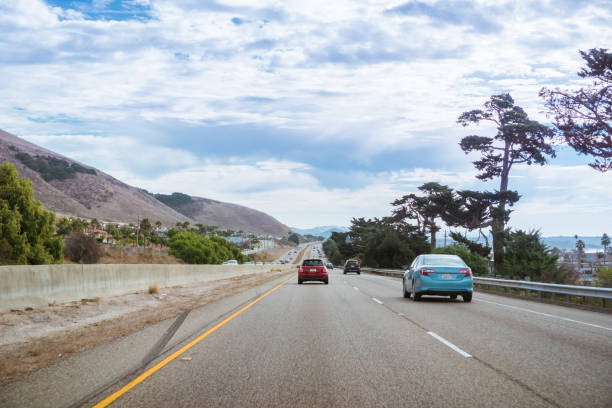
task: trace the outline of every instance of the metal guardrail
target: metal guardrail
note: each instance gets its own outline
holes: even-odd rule
[[[489,286],[507,288],[513,288],[519,290],[525,290],[528,296],[530,292],[537,292],[538,298],[542,298],[542,293],[548,293],[552,295],[565,295],[567,301],[572,296],[577,296],[585,298],[593,298],[602,299],[604,308],[606,307],[606,303],[612,301],[612,288],[608,288],[584,286],[568,285],[557,284],[526,281],[521,281],[493,278],[473,277],[474,284],[484,286]]]
[[[404,273],[404,270],[392,269],[368,268],[370,267],[361,267],[361,270],[365,272],[370,273],[387,276],[396,277],[403,277]]]
[[[601,299],[604,307],[612,303],[612,288],[593,287],[587,286],[568,285],[503,279],[478,277],[474,276],[473,280],[475,287],[489,287],[504,288],[504,292],[511,289],[522,291],[528,296],[533,292],[537,293],[538,299],[542,299],[542,293],[550,294],[553,298],[557,295],[564,295],[568,303],[572,296],[576,297]],[[404,271],[396,269],[389,269],[369,268],[361,267],[362,271],[375,274],[396,277],[403,277]]]

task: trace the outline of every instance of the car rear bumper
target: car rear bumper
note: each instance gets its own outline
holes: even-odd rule
[[[360,273],[360,269],[358,268],[346,268],[345,267],[344,272],[349,272]]]
[[[473,282],[471,277],[459,280],[448,281],[433,279],[425,277],[421,277],[421,279],[415,282],[415,291],[422,294],[435,294],[448,295],[466,293],[472,293],[473,289]]]
[[[298,277],[300,280],[305,281],[311,280],[316,281],[323,281],[328,279],[328,274],[299,274]]]
[[[420,295],[436,295],[445,296],[458,295],[471,294],[473,290],[426,290],[416,292]]]

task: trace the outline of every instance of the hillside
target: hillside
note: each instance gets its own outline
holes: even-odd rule
[[[165,226],[173,226],[178,222],[201,223],[261,234],[267,234],[276,236],[287,235],[289,229],[274,218],[262,212],[238,205],[220,202],[203,198],[185,196],[191,199],[177,210],[157,199],[143,190],[128,185],[99,170],[28,142],[6,132],[0,130],[0,162],[8,161],[15,165],[21,178],[26,177],[32,180],[35,199],[40,200],[45,208],[62,215],[86,218],[97,218],[102,221],[132,223],[145,217],[154,222],[160,220]]]
[[[222,226],[237,231],[242,230],[262,235],[285,236],[289,234],[290,230],[288,227],[269,215],[253,209],[235,204],[221,202],[205,198],[190,196],[179,193],[175,193],[170,195],[155,194],[155,197],[159,200],[170,206],[177,211],[198,223],[206,225],[211,225]]]

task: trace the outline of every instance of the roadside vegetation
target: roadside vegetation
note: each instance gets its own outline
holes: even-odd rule
[[[192,231],[183,231],[171,230],[169,233],[170,238],[169,243],[170,249],[169,254],[181,259],[187,263],[194,264],[218,264],[228,260],[234,259],[241,263],[249,260],[249,258],[243,255],[238,246],[219,237],[205,237]]]
[[[333,264],[341,264],[348,258],[359,258],[364,266],[398,268],[411,263],[415,256],[424,253],[445,253],[460,255],[476,274],[486,274],[490,271],[488,259],[493,258],[494,274],[510,278],[559,283],[576,283],[576,275],[572,269],[558,264],[560,252],[552,250],[541,242],[539,231],[513,230],[507,227],[514,206],[521,198],[518,191],[510,190],[511,169],[517,165],[546,165],[550,159],[555,157],[555,145],[565,143],[580,154],[592,156],[593,160],[590,165],[594,170],[604,172],[612,169],[612,109],[612,55],[605,49],[593,49],[580,53],[586,65],[578,74],[582,78],[591,79],[592,83],[584,88],[572,91],[542,88],[539,95],[546,100],[549,117],[553,118],[553,128],[531,119],[508,93],[493,95],[481,107],[460,114],[457,123],[465,127],[485,123],[492,123],[496,129],[494,134],[465,136],[458,142],[463,153],[477,155],[473,165],[478,172],[476,179],[484,181],[495,180],[499,187],[493,191],[460,190],[434,182],[427,182],[418,187],[418,192],[404,195],[391,203],[393,207],[391,214],[380,219],[353,218],[348,233],[334,233],[322,246],[328,258]],[[450,230],[451,245],[440,248],[435,236],[443,227]],[[598,272],[598,284],[609,285],[609,268],[602,267]],[[576,238],[579,261],[584,254],[584,243]],[[611,242],[605,233],[601,239],[605,255]],[[477,234],[477,241],[468,238]]]
[[[95,218],[90,220],[73,217],[56,218],[54,213],[43,209],[40,202],[34,200],[31,179],[19,179],[15,165],[7,162],[0,167],[0,265],[14,265],[64,263],[132,262],[143,263],[171,263],[218,264],[233,258],[242,264],[250,259],[242,254],[240,247],[224,238],[235,235],[234,231],[213,226],[181,222],[170,228],[164,228],[160,221],[152,222],[145,217],[136,224],[123,224],[102,223]],[[106,254],[102,243],[118,248],[161,247],[168,249],[167,259],[162,259],[161,252],[157,254],[122,253]],[[260,243],[254,235],[248,234],[246,242],[250,245]],[[308,238],[296,235],[298,243]],[[170,198],[179,200],[184,198],[175,194]],[[43,162],[35,161],[29,164],[37,165]],[[61,163],[58,168],[65,168]]]
[[[40,174],[45,181],[60,180],[70,179],[76,177],[77,173],[91,174],[95,176],[96,170],[82,166],[76,163],[70,164],[65,160],[50,156],[32,156],[27,153],[19,152],[18,149],[12,146],[11,150],[17,152],[15,156],[24,165]]]
[[[81,232],[71,232],[65,239],[64,256],[72,262],[91,264],[98,263],[103,254],[103,250],[95,238],[86,235]]]
[[[55,213],[42,209],[40,202],[33,199],[33,192],[31,180],[27,179],[19,179],[17,171],[13,164],[6,162],[0,166],[0,264],[36,265],[40,264],[61,263],[63,258],[63,247],[62,240],[54,236],[55,226],[54,228]]]

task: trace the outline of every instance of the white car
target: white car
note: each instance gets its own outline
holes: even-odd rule
[[[238,264],[237,260],[230,260],[223,262],[222,265],[238,265]]]

